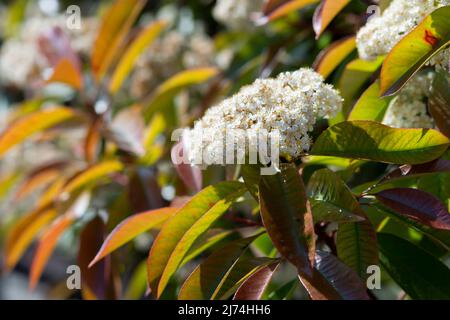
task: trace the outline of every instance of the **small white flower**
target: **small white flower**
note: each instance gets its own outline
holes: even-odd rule
[[[450,4],[450,0],[393,0],[381,16],[371,18],[366,25],[359,30],[356,41],[360,57],[365,60],[373,60],[378,56],[387,54],[400,40],[410,32],[428,15],[435,10],[439,8]],[[447,50],[442,53],[430,61],[430,65],[435,65],[439,68],[448,68],[448,63],[450,54],[450,50]]]
[[[324,83],[322,76],[310,69],[305,68],[294,72],[281,73],[277,78],[258,79],[252,84],[244,87],[235,95],[208,109],[203,118],[196,122],[193,129],[189,132],[187,140],[189,143],[187,147],[190,160],[197,158],[202,154],[206,154],[210,157],[219,156],[224,152],[224,143],[223,138],[228,130],[234,130],[238,129],[258,131],[265,130],[270,135],[278,132],[280,136],[279,152],[281,156],[297,158],[310,149],[311,139],[308,134],[313,128],[318,119],[334,117],[342,108],[342,99],[338,92],[330,85]],[[245,149],[245,143],[236,147]]]
[[[389,126],[399,128],[434,128],[435,124],[433,119],[427,112],[427,101],[431,91],[431,86],[435,73],[433,72],[426,73],[417,75],[407,83],[407,85],[402,89],[397,97],[390,104],[386,113],[383,123]]]
[[[238,30],[244,30],[252,27],[255,25],[252,21],[252,14],[259,12],[266,0],[218,0],[213,10],[213,15],[216,20],[222,23],[226,26],[231,29]]]

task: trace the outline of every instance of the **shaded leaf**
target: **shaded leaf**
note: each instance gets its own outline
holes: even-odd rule
[[[159,227],[179,209],[177,208],[164,208],[136,214],[128,218],[115,227],[113,231],[108,236],[93,260],[89,263],[90,268],[96,263],[112,252],[136,237],[137,236],[155,227]]]
[[[367,289],[365,285],[356,273],[333,255],[323,251],[316,251],[315,267],[333,286],[344,300],[369,300],[369,297],[366,291]]]
[[[203,182],[203,178],[202,171],[200,167],[188,163],[184,163],[184,161],[179,161],[179,159],[184,159],[185,157],[184,155],[186,151],[184,142],[180,141],[173,146],[171,152],[172,161],[179,176],[185,185],[189,189],[197,192],[202,189]]]
[[[123,82],[126,78],[134,66],[135,62],[144,51],[159,35],[163,31],[167,24],[166,22],[162,21],[153,21],[141,31],[127,49],[121,58],[112,76],[111,80],[109,84],[109,89],[111,93],[116,93],[121,87]]]
[[[267,175],[261,176],[259,187],[261,216],[266,229],[275,246],[281,254],[284,257],[295,266],[300,274],[311,275],[312,262],[314,251],[314,227],[312,217],[303,182],[294,164],[282,164],[280,167],[281,171],[275,175]]]
[[[450,86],[449,82],[447,78],[444,74],[438,73],[434,81],[433,82],[431,95],[430,95],[428,104],[430,113],[434,119],[436,124],[440,131],[444,133],[448,137],[450,137]]]
[[[383,96],[393,95],[401,89],[411,77],[415,75],[433,56],[446,48],[450,41],[450,30],[449,26],[450,16],[450,6],[445,6],[434,11],[429,15],[413,30],[395,45],[384,61],[381,71],[381,86],[380,91]]]
[[[337,41],[333,43],[321,52],[316,59],[313,66],[315,70],[325,78],[327,78],[336,68],[356,47],[355,36],[351,36]]]
[[[91,62],[92,70],[97,81],[101,80],[113,62],[127,35],[132,26],[146,3],[146,0],[115,0],[115,1],[105,14],[103,18],[96,38],[94,42],[91,58]]]
[[[106,231],[105,225],[103,221],[100,217],[96,217],[85,226],[80,235],[80,244],[78,252],[78,263],[81,273],[82,293],[84,299],[90,298],[94,298],[98,300],[113,299],[117,298],[115,292],[114,283],[112,275],[111,263],[110,259],[106,259],[92,268],[88,267],[89,263],[93,258],[102,245]]]
[[[450,230],[450,214],[442,202],[433,195],[421,190],[406,188],[395,188],[393,189],[383,190],[375,195],[378,201],[389,208],[411,219],[413,219],[421,223],[437,229]]]
[[[364,218],[359,215],[359,205],[349,189],[345,184],[335,173],[328,169],[323,169],[315,171],[307,184],[307,193],[311,203],[314,221],[315,223],[323,221],[330,222],[336,222],[340,223],[345,222],[355,222],[364,220]]]
[[[324,131],[316,141],[311,151],[312,155],[319,155],[343,157],[377,161],[386,163],[409,164],[418,164],[428,162],[437,158],[443,154],[449,146],[450,142],[445,136],[435,130],[429,129],[394,129],[376,122],[366,121],[347,121],[335,125]]]
[[[380,251],[380,259],[381,263],[390,275],[411,298],[416,299],[423,299],[427,300],[432,299],[450,299],[450,271],[448,267],[430,254],[407,241],[390,234],[381,233],[378,236]]]
[[[279,261],[262,268],[246,279],[238,289],[235,294],[233,300],[260,300],[262,297],[271,279],[279,264]]]
[[[67,120],[75,118],[77,114],[71,109],[64,107],[51,107],[53,108],[37,111],[18,119],[9,126],[0,136],[0,158],[11,148],[20,143],[34,134],[47,129]]]
[[[313,19],[313,27],[316,34],[316,38],[318,38],[331,22],[338,14],[351,0],[322,0],[321,4],[316,8]]]
[[[177,269],[197,238],[207,231],[216,220],[221,217],[237,198],[243,195],[246,189],[242,183],[236,182],[223,182],[216,185],[208,186],[197,194],[185,205],[168,221],[164,225],[154,242],[149,254],[148,261],[148,279],[153,294],[158,297],[161,295],[169,280]]]

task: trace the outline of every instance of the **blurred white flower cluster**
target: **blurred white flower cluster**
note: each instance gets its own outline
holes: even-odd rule
[[[273,133],[279,135],[279,152],[280,156],[297,158],[310,149],[311,139],[308,133],[312,131],[317,120],[321,118],[332,118],[342,107],[342,97],[331,85],[325,84],[322,76],[310,69],[305,68],[294,72],[282,73],[275,78],[259,79],[252,84],[244,87],[235,95],[208,109],[206,113],[186,135],[186,146],[190,160],[195,159],[200,154],[206,154],[211,158],[224,154],[224,142],[220,138],[226,136],[227,132],[239,129],[243,132],[236,146],[237,152],[244,152],[249,138],[247,135],[251,132],[266,131],[270,140]],[[200,142],[197,137],[203,137]]]
[[[252,14],[260,12],[266,0],[218,0],[213,10],[213,15],[216,20],[222,23],[229,28],[233,30],[245,30],[254,26],[254,22],[252,22]]]
[[[96,34],[97,24],[97,20],[90,18],[83,19],[82,28],[79,30],[66,28],[66,16],[57,16],[55,17],[33,17],[25,20],[16,37],[11,38],[6,41],[2,47],[0,53],[0,80],[5,83],[14,85],[18,87],[23,87],[41,78],[43,72],[54,64],[59,55],[66,54],[70,51],[82,55],[88,55],[92,46]]]
[[[393,0],[383,13],[377,17],[372,17],[364,27],[360,29],[357,35],[357,45],[360,57],[365,60],[370,60],[374,59],[378,56],[387,54],[399,41],[411,31],[430,13],[439,8],[450,4],[450,0]],[[450,50],[446,50],[430,61],[430,65],[435,65],[440,68],[448,68]]]
[[[417,75],[409,81],[399,94],[390,104],[386,113],[383,123],[389,126],[399,128],[434,128],[435,126],[433,118],[427,113],[427,101],[431,91],[431,87],[435,73],[433,72],[425,72]]]
[[[214,43],[211,38],[201,32],[197,32],[191,35],[184,35],[176,31],[171,31],[155,41],[137,61],[131,82],[131,93],[136,98],[141,98],[149,93],[165,80],[177,73],[185,69],[203,67],[213,66],[217,65]]]

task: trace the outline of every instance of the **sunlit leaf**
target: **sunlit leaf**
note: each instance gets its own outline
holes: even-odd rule
[[[72,87],[75,89],[80,90],[84,87],[84,82],[83,77],[81,71],[75,66],[71,60],[63,58],[57,64],[54,68],[51,75],[46,81],[46,83],[52,83],[56,82],[63,83]]]
[[[281,254],[284,257],[295,266],[300,274],[310,275],[313,261],[314,250],[314,227],[311,213],[304,185],[302,179],[294,165],[287,165],[281,164],[281,171],[275,175],[262,175],[259,185],[259,191],[261,214],[264,225],[275,246]]]
[[[90,194],[84,193],[79,196],[63,215],[57,218],[44,232],[41,236],[33,258],[30,270],[30,280],[29,282],[31,290],[35,288],[46,265],[55,248],[58,241],[64,232],[79,218],[84,214],[87,209],[90,202]]]
[[[101,129],[103,124],[101,118],[98,118],[93,120],[89,126],[84,142],[84,153],[85,159],[87,163],[94,163],[98,155],[101,141]]]
[[[383,266],[391,276],[410,297],[414,299],[433,300],[445,300],[450,299],[450,271],[447,266],[427,252],[419,248],[407,241],[390,234],[383,233],[378,235],[380,251],[380,260]]]
[[[111,80],[109,84],[109,89],[111,93],[116,93],[121,87],[123,82],[126,78],[132,69],[136,61],[139,57],[144,51],[159,35],[164,29],[166,25],[166,22],[160,21],[154,21],[149,24],[146,28],[142,30],[136,38],[130,45],[125,52],[121,58],[112,76]]]
[[[105,14],[102,20],[100,28],[93,46],[93,49],[91,57],[91,63],[93,72],[98,82],[104,75],[113,62],[129,31],[146,3],[146,0],[116,0]]]
[[[71,193],[91,183],[96,182],[100,179],[106,177],[111,174],[116,173],[123,170],[124,166],[121,162],[114,160],[109,160],[100,162],[87,168],[78,173],[68,181],[63,190],[64,193]]]
[[[92,266],[103,258],[139,235],[155,227],[159,227],[170,217],[176,212],[178,211],[178,208],[162,208],[134,215],[128,218],[121,223],[108,235],[101,248],[89,265]]]
[[[30,288],[34,289],[39,280],[43,270],[55,247],[60,237],[74,222],[74,217],[71,215],[64,215],[55,221],[44,233],[40,239],[31,267],[30,272]]]
[[[381,72],[381,81],[380,90],[381,94],[386,96],[395,94],[405,85],[407,81],[419,71],[433,56],[446,48],[450,42],[450,6],[446,6],[436,10],[426,17],[420,24],[401,40],[397,44],[391,51],[386,58],[383,64]]]
[[[150,252],[148,260],[148,278],[152,293],[158,297],[161,295],[169,280],[177,269],[192,246],[197,238],[207,231],[216,220],[221,217],[237,198],[239,198],[246,190],[243,184],[238,182],[223,182],[216,185],[209,186],[197,194],[168,221],[165,224],[155,240]]]
[[[434,81],[433,80],[432,91],[429,100],[429,112],[433,117],[438,128],[442,132],[448,137],[450,137],[450,86],[449,82],[447,78],[444,74],[438,73]]]
[[[299,10],[311,4],[317,3],[320,0],[291,0],[281,5],[274,10],[267,16],[261,18],[260,23],[262,24],[284,17],[292,12]]]
[[[356,59],[346,65],[338,82],[338,88],[344,100],[344,105],[342,117],[341,122],[345,119],[353,104],[354,99],[360,91],[362,87],[379,68],[382,64],[384,57],[380,57],[375,60],[371,61],[367,61],[359,59]]]
[[[18,188],[15,194],[15,201],[19,201],[37,189],[50,183],[54,181],[61,175],[61,171],[68,163],[64,161],[57,161],[39,167],[35,169],[29,174],[25,178]]]
[[[44,227],[54,219],[57,215],[57,211],[50,207],[46,207],[37,209],[25,215],[18,221],[14,225],[7,235],[5,243],[5,265],[8,270],[12,270],[26,250],[41,230]]]
[[[4,24],[5,31],[5,35],[9,37],[14,36],[17,32],[26,15],[27,7],[30,0],[16,0],[9,5],[7,13],[5,19],[6,20]]]
[[[331,127],[321,134],[315,143],[311,151],[312,155],[319,155],[343,157],[357,159],[371,160],[388,163],[407,164],[419,164],[434,160],[443,154],[450,145],[450,141],[443,135],[435,130],[429,129],[399,129],[391,128],[376,122],[366,121],[348,121],[337,124]]]
[[[243,253],[248,247],[260,234],[251,237],[231,242],[213,253],[193,271],[183,285],[178,296],[178,300],[206,300],[216,298],[217,294],[220,289],[221,285],[226,278],[230,270],[237,262]]]
[[[157,109],[165,104],[168,100],[172,98],[180,91],[190,86],[197,85],[207,81],[218,74],[219,70],[213,67],[207,67],[203,68],[199,68],[184,70],[174,75],[163,83],[148,97],[144,103],[144,113],[147,118]]]
[[[235,294],[233,300],[260,300],[262,297],[271,279],[279,264],[279,261],[262,268],[246,279],[238,289]]]
[[[70,119],[74,119],[77,115],[73,110],[65,107],[53,107],[53,108],[37,111],[18,119],[9,126],[0,136],[0,158],[11,148],[20,143],[34,134],[49,128]]]
[[[382,191],[374,195],[385,206],[409,218],[420,222],[421,223],[437,229],[450,230],[450,214],[445,206],[439,199],[428,193],[420,190],[408,188],[395,188]]]
[[[317,8],[314,14],[313,21],[313,27],[316,34],[316,38],[318,38],[331,22],[338,14],[351,0],[322,0],[321,4]]]
[[[0,200],[8,194],[11,189],[16,183],[20,176],[18,173],[12,173],[0,177]]]
[[[382,122],[384,118],[385,114],[392,99],[391,97],[387,97],[381,98],[379,95],[380,86],[379,85],[379,81],[376,81],[364,92],[356,103],[351,112],[348,118],[349,121],[358,120],[369,120],[373,121]]]
[[[314,69],[326,79],[336,68],[356,47],[355,36],[351,36],[340,40],[335,42],[329,46],[321,52],[314,63]]]

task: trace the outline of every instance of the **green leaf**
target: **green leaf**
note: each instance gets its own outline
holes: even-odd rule
[[[380,261],[390,275],[411,298],[416,299],[441,299],[446,300],[450,299],[450,271],[448,267],[430,254],[407,241],[390,234],[381,233],[378,236],[380,251]]]
[[[259,165],[242,165],[241,168],[241,172],[244,182],[247,187],[248,190],[253,197],[258,201],[259,201],[259,193],[258,189],[259,183],[261,176],[261,166]]]
[[[212,226],[215,221],[223,215],[236,199],[243,195],[246,190],[244,184],[237,182],[223,182],[216,185],[209,186],[201,191],[195,196],[185,205],[169,220],[165,224],[155,240],[150,252],[148,259],[148,278],[150,287],[155,296],[160,297],[170,279],[182,262],[189,250],[197,239]]]
[[[396,45],[387,56],[383,64],[381,72],[381,92],[383,96],[393,95],[399,91],[406,83],[413,76],[435,55],[446,48],[450,42],[450,6],[446,6],[436,10],[429,15],[413,30],[400,41]]]
[[[307,193],[311,203],[313,216],[315,223],[323,221],[330,222],[336,222],[340,223],[361,221],[365,219],[359,215],[359,206],[357,202],[354,198],[351,192],[345,184],[335,173],[328,169],[322,169],[315,172],[310,179],[307,186]]]
[[[213,299],[215,298],[222,283],[229,273],[230,269],[235,265],[243,253],[248,247],[260,234],[247,238],[234,241],[226,245],[212,254],[193,271],[183,285],[180,291],[178,298],[180,300],[202,300]]]
[[[418,164],[431,161],[442,155],[447,149],[450,144],[449,139],[437,131],[430,129],[394,129],[376,122],[366,121],[348,121],[334,125],[321,134],[315,143],[310,154],[369,160],[388,163],[405,164]]]
[[[383,121],[384,117],[392,98],[388,97],[382,98],[379,97],[379,92],[380,88],[379,81],[376,81],[366,90],[357,102],[353,108],[350,114],[348,119],[349,121],[358,120],[370,120],[379,122]]]
[[[295,165],[291,164],[282,164],[280,167],[281,171],[275,175],[267,176],[269,175],[262,176],[259,186],[261,215],[264,225],[275,246],[281,254],[284,257],[295,266],[300,274],[311,275],[312,260],[314,256],[314,227],[304,185]]]
[[[139,235],[151,229],[161,225],[175,213],[179,210],[176,208],[163,208],[159,209],[153,210],[147,212],[136,214],[128,218],[114,228],[114,229],[108,236],[93,260],[90,262],[89,267],[90,267],[109,254],[122,246]]]
[[[444,74],[438,73],[434,81],[433,80],[432,91],[429,100],[429,112],[433,117],[438,128],[448,137],[450,137],[450,85],[448,79]]]

